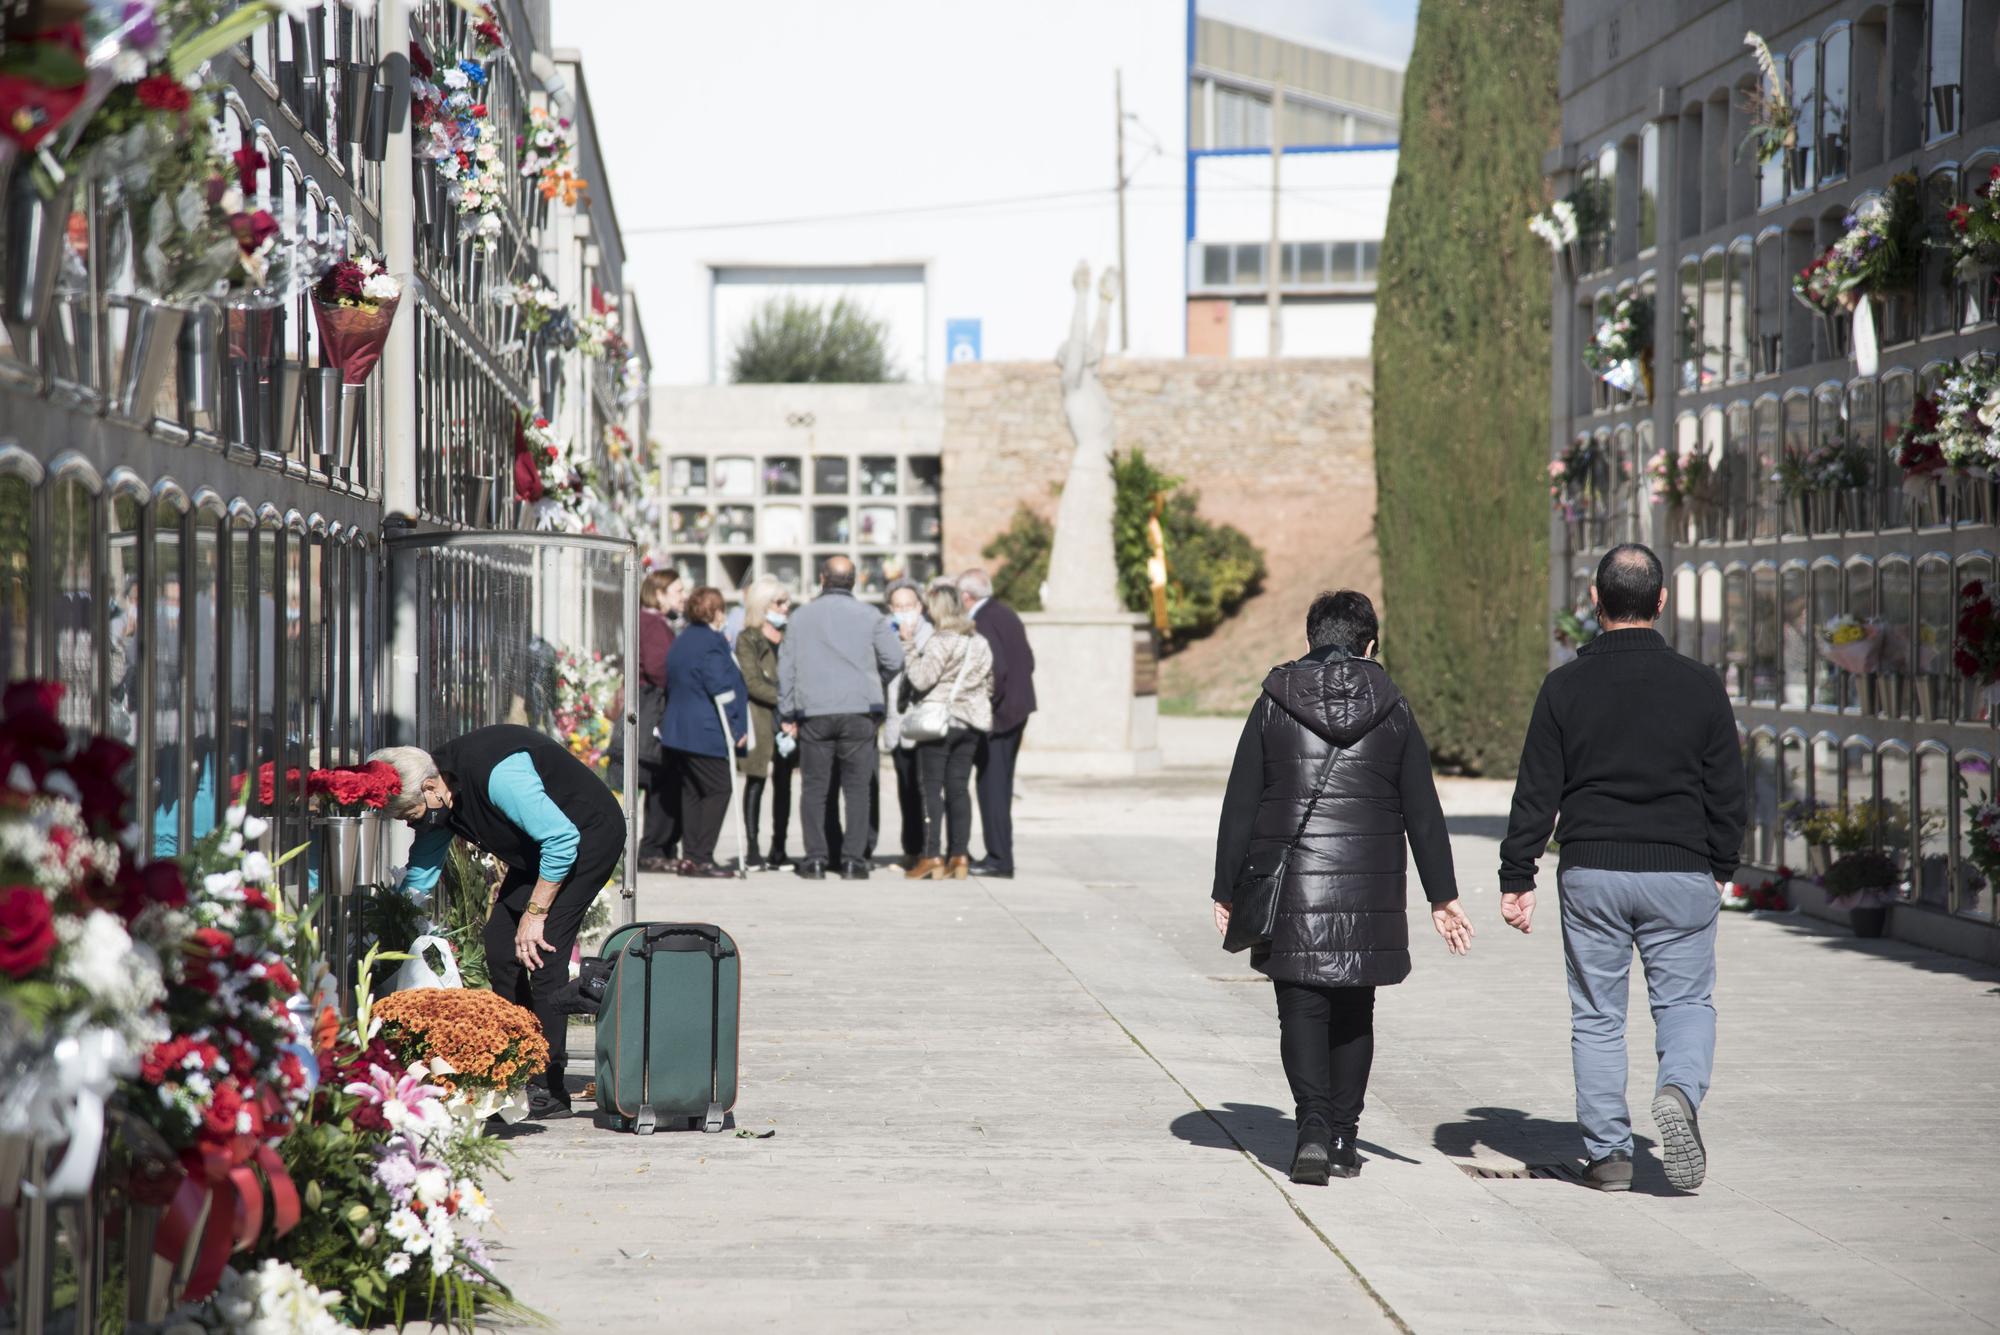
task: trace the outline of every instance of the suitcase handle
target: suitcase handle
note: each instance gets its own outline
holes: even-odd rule
[[[724,941],[720,929],[703,925],[681,925],[656,924],[645,927],[628,948],[628,953],[636,957],[647,958],[659,951],[708,953],[715,961],[735,955],[734,947]]]

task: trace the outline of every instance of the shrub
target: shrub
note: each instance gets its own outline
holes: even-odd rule
[[[1170,643],[1183,643],[1209,634],[1259,588],[1266,572],[1263,554],[1242,530],[1203,519],[1198,513],[1199,493],[1184,488],[1179,478],[1157,471],[1137,448],[1114,458],[1115,501],[1112,524],[1121,598],[1128,610],[1151,615],[1152,599],[1147,563],[1151,552],[1148,523],[1156,496],[1165,496],[1160,518],[1167,557],[1167,606]],[[1040,611],[1040,586],[1046,579],[1053,530],[1051,522],[1022,505],[1007,529],[981,550],[984,557],[1003,564],[994,577],[996,595],[1019,610]]]
[[[1894,891],[1899,885],[1902,875],[1894,860],[1884,853],[1872,849],[1845,854],[1832,864],[1823,879],[1824,887],[1830,897],[1836,898],[1869,892]]]
[[[1526,223],[1547,201],[1539,158],[1559,138],[1556,78],[1562,12],[1556,0],[1493,5],[1462,0],[1425,0],[1406,81],[1401,150],[1383,248],[1374,349],[1379,542],[1383,574],[1386,657],[1417,709],[1437,758],[1478,772],[1511,770],[1547,659],[1550,259]]]
[[[825,306],[791,297],[773,297],[761,307],[740,336],[732,354],[731,377],[735,383],[881,383],[897,379],[890,366],[885,325],[842,297]]]

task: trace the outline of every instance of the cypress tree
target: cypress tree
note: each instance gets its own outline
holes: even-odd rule
[[[1399,160],[1383,248],[1374,343],[1377,526],[1385,601],[1384,657],[1416,707],[1436,757],[1474,772],[1511,771],[1547,658],[1550,255],[1525,224],[1546,199],[1540,158],[1559,138],[1557,71],[1563,6],[1555,0],[1423,0],[1406,81]]]

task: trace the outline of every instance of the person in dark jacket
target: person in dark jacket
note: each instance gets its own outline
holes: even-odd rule
[[[1590,593],[1602,632],[1542,683],[1524,744],[1500,869],[1502,919],[1525,934],[1532,929],[1537,864],[1553,833],[1561,845],[1557,884],[1572,1013],[1572,1052],[1577,1114],[1589,1160],[1585,1176],[1601,1190],[1629,1190],[1632,1176],[1625,1034],[1629,966],[1635,944],[1645,972],[1659,1057],[1652,1107],[1669,1184],[1690,1191],[1705,1179],[1706,1155],[1696,1116],[1711,1077],[1715,1047],[1715,941],[1721,889],[1735,874],[1747,817],[1744,772],[1734,714],[1720,678],[1710,667],[1674,652],[1654,627],[1668,597],[1660,559],[1646,547],[1626,543],[1604,555]]]
[[[727,815],[732,786],[732,757],[749,744],[747,689],[723,631],[724,605],[720,591],[703,585],[690,593],[686,606],[687,627],[676,637],[667,659],[668,697],[660,733],[662,745],[681,777],[681,830],[684,858],[678,869],[683,876],[726,877],[736,872],[713,861],[715,848]],[[729,728],[726,736],[716,710],[716,700],[723,697]]]
[[[779,690],[778,659],[791,607],[789,590],[775,576],[766,575],[754,580],[742,599],[743,623],[734,645],[734,657],[747,689],[753,743],[737,763],[745,781],[742,803],[748,866],[781,869],[791,864],[786,847],[792,804],[792,792],[797,753],[796,740],[775,726]],[[767,785],[771,793],[772,835],[768,857],[761,851],[759,837],[762,802]]]
[[[975,755],[977,801],[986,856],[969,867],[972,875],[1011,879],[1014,873],[1011,811],[1016,763],[1028,718],[1038,708],[1033,679],[1036,661],[1020,616],[1005,603],[994,598],[991,579],[982,568],[965,571],[956,582],[970,620],[992,649],[994,680],[992,729],[979,738]]]
[[[639,871],[660,872],[672,870],[674,854],[679,842],[679,774],[671,768],[656,735],[666,703],[666,661],[675,637],[670,618],[683,612],[688,588],[676,571],[651,571],[641,585],[640,605],[638,768],[636,778],[644,796],[644,818],[639,846]],[[622,739],[623,728],[614,734]]]
[[[417,831],[402,884],[406,893],[426,893],[435,888],[453,838],[463,838],[507,865],[482,937],[493,992],[534,1011],[549,1047],[549,1067],[531,1080],[531,1116],[547,1118],[569,1116],[570,1100],[564,1081],[568,1016],[559,995],[569,980],[569,960],[585,915],[626,851],[625,813],[604,780],[560,743],[524,726],[498,725],[474,730],[432,751],[402,745],[377,751],[368,758],[392,764],[401,779],[400,794],[385,807],[392,818],[406,821]]]
[[[1252,947],[1251,966],[1273,980],[1281,1028],[1281,1055],[1296,1106],[1297,1140],[1290,1179],[1315,1185],[1359,1171],[1355,1140],[1372,1060],[1375,990],[1404,980],[1410,971],[1405,842],[1414,854],[1435,928],[1455,955],[1467,953],[1473,932],[1459,902],[1448,835],[1432,776],[1427,746],[1408,704],[1382,667],[1374,661],[1378,620],[1365,594],[1343,591],[1319,595],[1307,615],[1308,655],[1270,670],[1241,736],[1222,805],[1212,897],[1217,928],[1226,934],[1238,878],[1251,854],[1289,847],[1271,939]]]

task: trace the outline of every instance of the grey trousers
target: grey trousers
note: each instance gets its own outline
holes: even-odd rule
[[[876,735],[880,720],[869,714],[843,714],[807,718],[800,726],[801,820],[807,860],[837,860],[864,861],[868,854],[870,822],[869,784],[879,775]],[[845,820],[841,849],[831,849],[823,814],[827,809],[836,770],[845,800]]]
[[[1629,969],[1635,944],[1641,958],[1655,1030],[1658,1071],[1655,1090],[1674,1084],[1698,1107],[1710,1082],[1715,1051],[1716,1019],[1712,996],[1716,976],[1715,939],[1720,899],[1713,879],[1704,872],[1621,872],[1571,867],[1560,875],[1561,916],[1572,1014],[1572,1050],[1577,1116],[1590,1159],[1632,1150],[1632,1131],[1626,1098],[1627,1062],[1625,1039]]]

